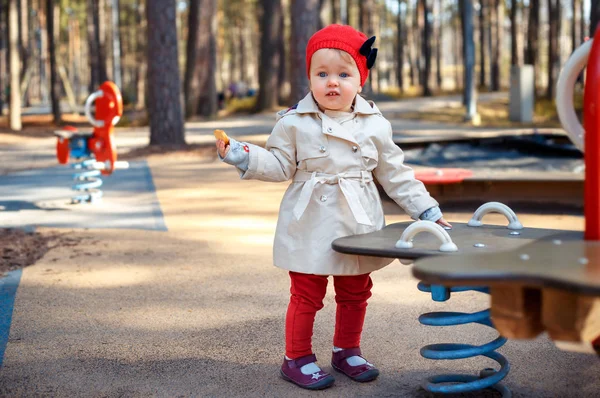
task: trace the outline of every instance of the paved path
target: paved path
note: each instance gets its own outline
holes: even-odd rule
[[[168,232],[129,230],[72,230],[84,239],[78,247],[54,249],[35,265],[24,269],[16,299],[10,336],[0,377],[0,396],[102,396],[303,397],[307,394],[279,378],[276,373],[282,359],[284,315],[289,291],[287,274],[271,265],[271,247],[279,202],[287,185],[240,181],[233,170],[214,160],[189,156],[150,159],[150,165]],[[324,397],[353,396],[378,397],[426,397],[418,386],[424,377],[443,371],[474,373],[492,364],[483,359],[439,362],[422,359],[417,352],[422,345],[437,342],[484,342],[494,339],[494,333],[483,327],[470,325],[452,328],[428,328],[417,323],[419,313],[442,309],[472,311],[486,307],[488,298],[476,293],[456,294],[447,304],[434,303],[427,295],[418,292],[409,268],[396,262],[373,275],[375,286],[365,327],[363,348],[367,357],[382,369],[381,379],[363,386],[337,375],[335,388],[318,394]],[[581,354],[558,351],[544,335],[532,341],[510,341],[501,351],[511,360],[513,369],[506,382],[517,397],[572,397],[593,396],[599,389],[600,360]],[[314,346],[321,363],[327,370],[335,308],[331,288],[324,309],[317,315]],[[582,218],[570,216],[542,217],[522,214],[524,225],[582,229]],[[387,222],[407,220],[393,204],[386,202]],[[470,214],[446,214],[451,221],[466,221]]]
[[[279,202],[287,184],[272,184],[239,180],[234,170],[210,157],[186,154],[149,158],[149,165],[167,231],[120,229],[60,230],[83,238],[79,246],[55,248],[33,266],[24,268],[16,296],[9,338],[0,375],[0,396],[107,397],[175,396],[224,397],[305,397],[307,393],[280,379],[277,374],[283,355],[283,328],[289,289],[287,273],[273,267],[271,250]],[[418,386],[424,378],[442,371],[474,373],[493,364],[485,359],[434,362],[419,357],[420,346],[437,342],[482,343],[492,340],[496,334],[484,327],[469,325],[447,328],[428,328],[417,322],[420,313],[437,310],[477,311],[489,305],[487,296],[471,292],[455,295],[446,303],[434,303],[426,294],[418,292],[409,268],[397,262],[373,274],[374,284],[362,344],[365,355],[381,369],[381,379],[369,384],[357,384],[337,374],[335,387],[317,394],[324,397],[428,397]],[[516,397],[592,397],[600,390],[600,360],[588,355],[559,351],[545,335],[530,341],[510,341],[500,350],[513,364],[506,383]],[[328,371],[335,307],[331,286],[323,309],[316,318],[314,348],[320,363]],[[525,226],[581,229],[584,221],[579,216],[519,214]],[[15,162],[28,158],[33,166],[53,162],[52,140],[45,140],[29,158],[5,146],[1,156],[13,151]],[[119,146],[141,146],[148,132],[125,132]],[[388,223],[408,220],[393,203],[384,203]],[[212,134],[212,124],[188,125],[192,137]],[[471,213],[445,213],[449,221],[467,221]],[[488,222],[502,222],[491,215]]]

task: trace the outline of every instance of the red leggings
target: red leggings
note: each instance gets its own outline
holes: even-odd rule
[[[314,319],[317,311],[323,308],[323,300],[325,296],[328,280],[326,275],[303,274],[290,271],[291,285],[291,296],[286,317],[286,356],[293,359],[312,354],[312,341]],[[333,345],[340,348],[350,348],[359,347],[366,312],[367,300],[371,295],[372,281],[369,274],[347,276],[333,276],[335,291],[335,300],[337,304],[335,329]]]

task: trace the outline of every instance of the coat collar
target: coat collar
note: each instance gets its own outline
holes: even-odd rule
[[[297,114],[307,114],[314,113],[321,119],[322,133],[345,140],[357,145],[359,145],[352,131],[343,126],[322,112],[318,107],[311,93],[308,93],[298,104],[295,110]],[[368,102],[358,94],[355,100],[354,113],[363,115],[380,114],[380,112],[374,104]]]

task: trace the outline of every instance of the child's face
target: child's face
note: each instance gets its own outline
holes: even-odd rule
[[[313,95],[320,107],[326,110],[345,111],[351,111],[352,104],[357,94],[361,92],[360,79],[359,71],[352,57],[348,54],[340,50],[332,49],[320,49],[313,54],[310,67],[310,87]]]

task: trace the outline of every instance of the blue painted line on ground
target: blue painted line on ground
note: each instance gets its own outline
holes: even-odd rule
[[[0,367],[2,366],[5,352],[8,341],[16,293],[22,274],[22,270],[18,269],[10,272],[0,280]]]
[[[154,184],[152,174],[149,166],[147,161],[143,161],[145,168],[146,181],[151,191],[154,196],[153,206],[152,212],[153,212],[156,228],[157,230],[162,231],[169,231],[164,220],[164,217],[156,191],[156,188]]]

